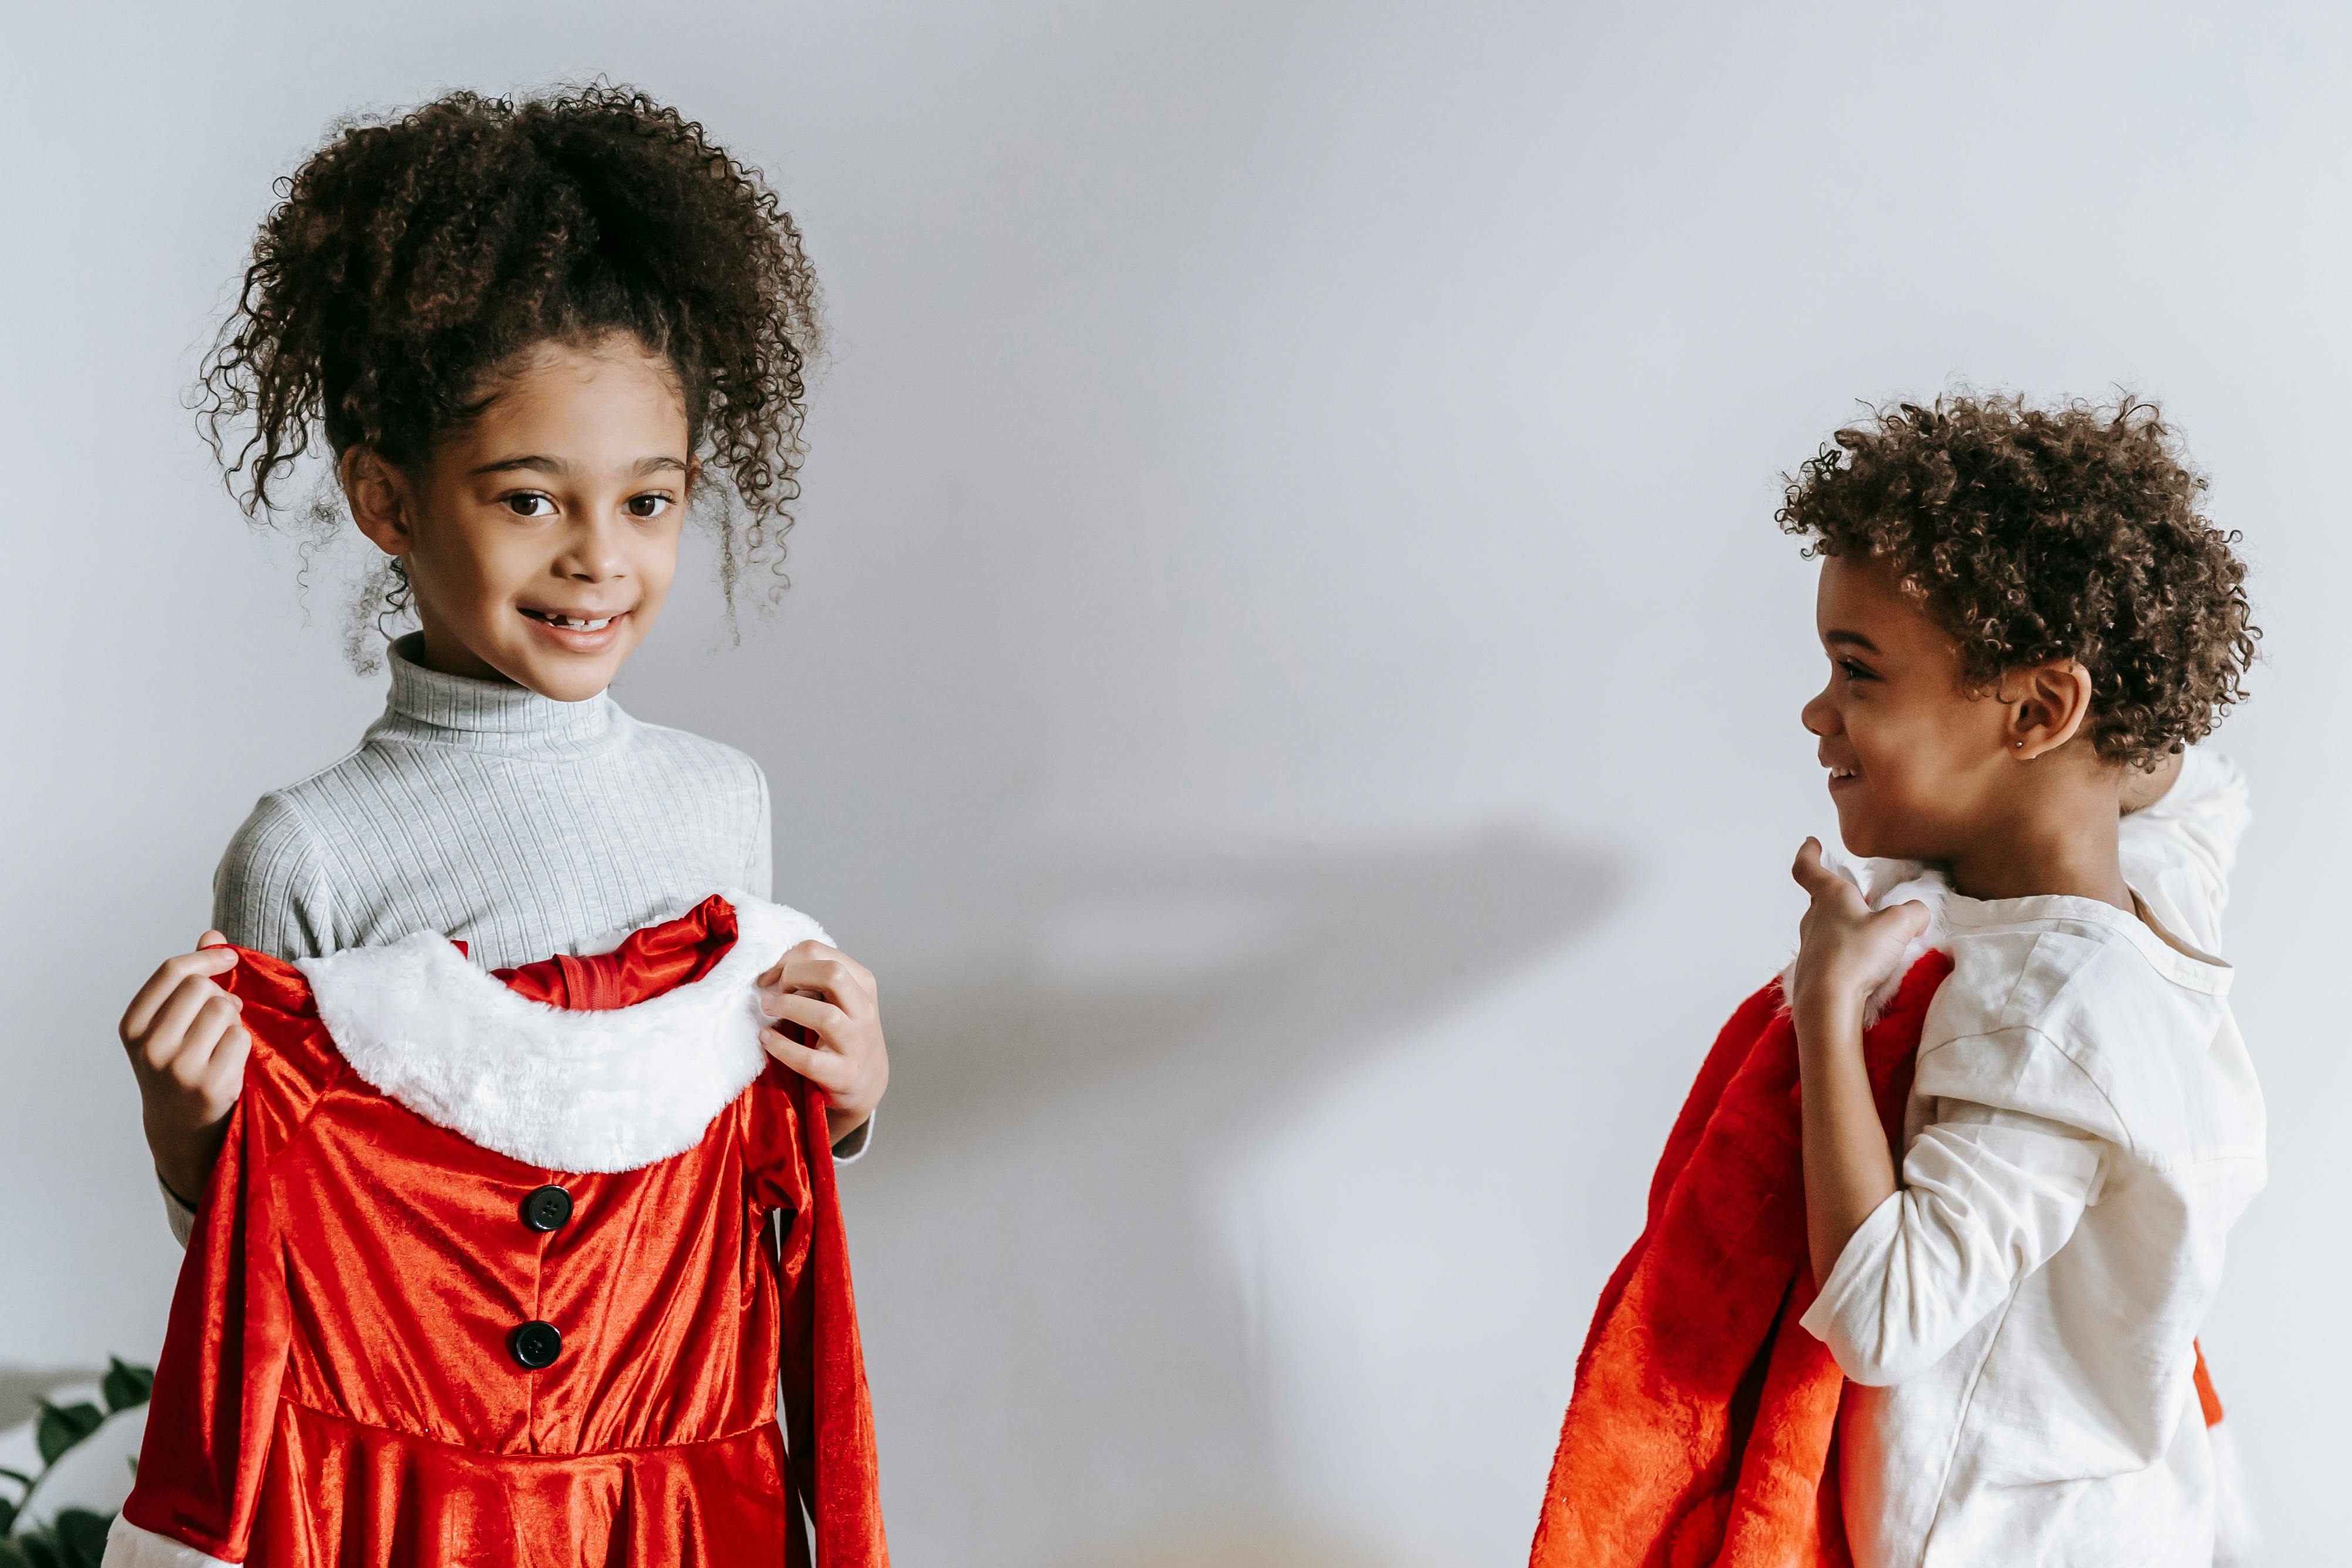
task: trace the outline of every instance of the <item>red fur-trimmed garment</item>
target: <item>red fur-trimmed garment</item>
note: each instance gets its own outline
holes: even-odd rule
[[[1777,979],[1745,1001],[1720,1032],[1675,1124],[1651,1186],[1645,1228],[1604,1287],[1583,1347],[1531,1553],[1533,1568],[1850,1568],[1832,1451],[1843,1378],[1827,1348],[1797,1322],[1814,1298],[1805,1225],[1795,1031]],[[1866,1071],[1883,1124],[1899,1136],[1923,1020],[1952,960],[1932,950],[1916,961],[1863,1040]],[[2221,1417],[2200,1356],[2196,1379],[2209,1426]]]
[[[814,924],[778,906],[712,898],[681,918],[633,935],[613,952],[484,976],[433,937],[294,965],[246,952],[228,978],[254,1041],[243,1091],[178,1283],[134,1489],[109,1542],[109,1568],[293,1565],[789,1565],[887,1568],[871,1419],[822,1094],[759,1050],[755,976]]]

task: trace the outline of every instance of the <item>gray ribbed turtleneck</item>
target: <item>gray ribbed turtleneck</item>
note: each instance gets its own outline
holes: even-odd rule
[[[630,929],[680,903],[730,887],[767,897],[772,883],[769,796],[759,767],[731,747],[633,720],[607,695],[563,704],[515,685],[437,674],[415,663],[413,642],[390,649],[391,688],[386,709],[352,753],[310,778],[264,796],[231,842],[215,877],[215,924],[234,943],[291,959],[430,931],[466,941],[476,962],[495,968],[528,963]]]

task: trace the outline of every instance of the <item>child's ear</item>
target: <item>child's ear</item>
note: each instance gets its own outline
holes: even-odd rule
[[[2093,680],[2084,665],[2070,658],[2012,669],[2003,676],[2000,695],[2008,712],[2003,736],[2014,758],[2028,761],[2066,745],[2082,730],[2088,717],[2093,690]]]
[[[389,556],[406,554],[414,544],[409,490],[405,476],[378,454],[364,446],[355,445],[346,451],[339,464],[339,478],[359,531]]]

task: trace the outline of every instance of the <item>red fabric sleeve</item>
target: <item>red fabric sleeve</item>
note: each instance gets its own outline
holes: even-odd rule
[[[1780,982],[1776,977],[1742,1003],[1717,1034],[1670,1133],[1649,1190],[1644,1231],[1633,1240],[1602,1288],[1577,1360],[1577,1378],[1581,1381],[1602,1327],[1615,1311],[1644,1252],[1650,1233],[1661,1224],[1667,1202],[1731,1079],[1746,1061],[1758,1039],[1783,1005]]]
[[[261,1474],[270,1446],[290,1327],[272,1170],[326,1087],[345,1070],[325,1035],[300,972],[281,961],[240,950],[238,967],[220,982],[247,1003],[242,1021],[253,1041],[240,1097],[229,1119],[225,1144],[199,1204],[194,1229],[177,1280],[133,1489],[121,1512],[129,1522],[229,1563],[244,1562]]]
[[[746,1175],[761,1214],[781,1213],[785,1226],[774,1264],[782,1294],[781,1384],[793,1490],[814,1527],[815,1562],[824,1568],[887,1568],[887,1552],[879,1500],[876,1441],[824,1099],[809,1082],[772,1060],[752,1090],[751,1132]],[[791,1568],[804,1568],[809,1560],[796,1531]]]

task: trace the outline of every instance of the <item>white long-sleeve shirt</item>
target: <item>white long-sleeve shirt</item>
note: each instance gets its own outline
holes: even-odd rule
[[[1857,1568],[2208,1567],[2214,1562],[2214,1461],[2193,1385],[2194,1338],[2219,1286],[2227,1231],[2264,1180],[2264,1106],[2227,1000],[2231,970],[2213,956],[2234,848],[2248,819],[2243,780],[2223,759],[2193,752],[2166,800],[2125,821],[2125,871],[2147,918],[2079,898],[1948,899],[1942,946],[1956,964],[1927,1014],[1908,1108],[1900,1185],[1852,1237],[1804,1321],[1854,1383],[1841,1414],[1842,1494]]]

